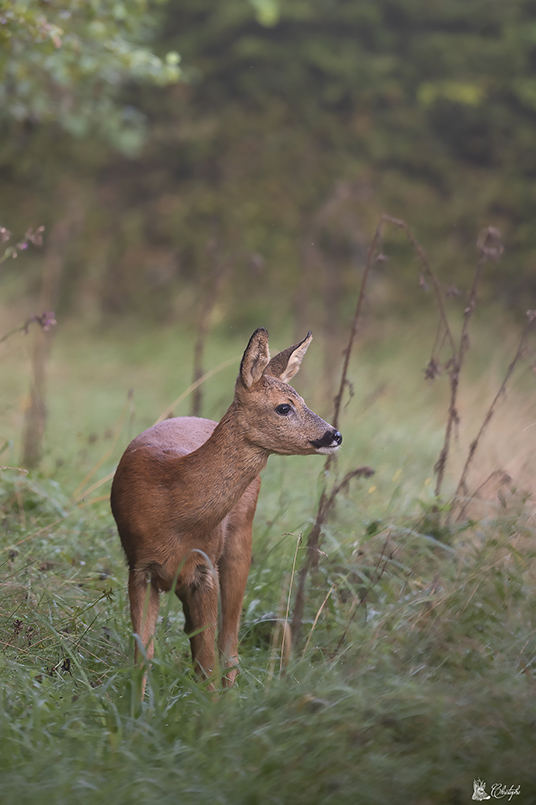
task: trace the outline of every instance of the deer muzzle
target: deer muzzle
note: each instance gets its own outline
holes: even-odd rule
[[[311,440],[311,444],[319,454],[329,454],[335,452],[341,444],[343,439],[342,435],[337,429],[328,429],[320,439]]]

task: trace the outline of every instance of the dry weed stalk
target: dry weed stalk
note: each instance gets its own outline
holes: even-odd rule
[[[302,654],[302,660],[305,655],[307,651],[309,645],[314,631],[321,614],[328,600],[332,593],[335,589],[336,586],[334,582],[330,588],[318,610],[315,617],[310,631],[305,644]]]
[[[72,498],[76,503],[82,500],[102,485],[107,480],[112,478],[114,473],[110,473],[105,479],[101,479],[87,488],[87,484],[104,463],[113,455],[127,418],[132,417],[133,413],[133,390],[129,390],[126,400],[121,411],[113,432],[112,441],[110,447],[106,449],[97,462],[89,471],[73,492]]]
[[[341,482],[329,492],[325,483],[321,493],[315,521],[308,536],[305,559],[299,571],[292,623],[293,644],[297,645],[301,638],[306,582],[310,570],[316,570],[318,566],[319,546],[323,527],[330,511],[333,507],[338,493],[347,487],[352,478],[362,476],[369,477],[374,471],[368,467],[360,467],[346,474]],[[377,259],[376,250],[382,235],[383,226],[388,217],[383,215],[379,222],[369,249],[354,315],[352,320],[348,342],[343,354],[344,358],[338,391],[334,399],[334,413],[332,420],[334,427],[338,429],[344,391],[348,383],[348,372],[351,355],[361,317],[366,294],[367,281],[373,264]],[[324,470],[325,478],[329,479],[329,474],[335,457],[328,456]]]
[[[126,411],[132,415],[133,409],[130,392],[127,403],[128,409],[124,408],[120,414],[119,419],[114,432],[112,448],[106,450],[97,463],[90,471],[84,480],[75,491],[73,499],[80,507],[93,504],[109,498],[109,493],[87,500],[88,496],[112,479],[115,473],[115,469],[104,477],[100,479],[87,488],[84,486],[87,482],[110,456],[115,448],[119,434],[124,425]],[[181,395],[165,408],[156,420],[154,425],[173,415],[174,409],[198,387],[218,372],[236,363],[240,356],[235,356],[230,359],[221,363],[207,372],[194,383],[189,386]]]
[[[361,281],[356,307],[352,321],[347,345],[343,353],[344,357],[339,386],[334,402],[334,413],[332,419],[334,427],[338,428],[345,388],[348,384],[348,373],[351,355],[361,319],[366,295],[367,283],[372,267],[382,256],[378,250],[383,238],[385,226],[389,224],[403,230],[419,257],[425,275],[431,283],[434,291],[440,315],[441,324],[454,352],[454,340],[448,322],[439,284],[429,264],[426,254],[404,220],[383,214],[380,218],[368,251],[366,264]],[[337,495],[347,487],[353,477],[370,477],[374,471],[368,467],[360,467],[346,474],[341,482],[328,491],[326,482],[322,490],[314,523],[308,537],[306,557],[299,572],[292,625],[294,646],[298,643],[301,637],[306,582],[309,572],[317,569],[319,548],[323,526],[336,501]],[[324,473],[327,480],[335,458],[330,456],[326,461]]]
[[[434,468],[437,476],[435,494],[439,498],[447,464],[452,434],[460,421],[457,405],[457,399],[460,375],[465,355],[469,347],[469,338],[468,333],[469,323],[476,307],[477,295],[483,265],[489,259],[498,260],[504,251],[499,230],[493,227],[488,227],[480,233],[477,243],[479,254],[468,302],[464,311],[462,328],[457,349],[452,338],[451,345],[452,355],[445,365],[449,377],[450,389],[450,397],[448,415],[444,441],[438,460]],[[433,360],[438,368],[439,366],[433,355],[425,374],[428,379],[434,379],[438,372],[434,371]]]
[[[32,377],[30,391],[30,403],[25,413],[23,431],[23,446],[22,463],[29,468],[35,468],[40,461],[44,445],[44,435],[46,419],[46,376],[50,342],[47,331],[56,323],[53,313],[46,313],[43,320],[39,320],[41,327],[35,331],[32,358]],[[66,215],[55,226],[50,235],[48,249],[43,267],[41,287],[40,310],[54,310],[58,299],[68,243],[82,223],[82,213],[78,205],[72,205]],[[38,243],[42,243],[42,228],[40,228]]]
[[[526,344],[529,333],[534,328],[536,320],[536,311],[530,310],[526,312],[528,319],[521,336],[515,355],[508,367],[502,382],[486,413],[477,435],[470,445],[467,456],[453,499],[453,504],[447,516],[447,526],[451,521],[455,510],[454,507],[461,497],[468,498],[467,478],[468,472],[481,439],[495,413],[499,401],[505,395],[508,382],[518,362],[523,356],[526,348]],[[467,499],[458,512],[457,519],[461,519],[464,515],[469,501]]]
[[[432,351],[431,357],[425,372],[426,379],[434,380],[441,370],[441,364],[438,357],[438,353],[446,339],[449,346],[450,356],[443,366],[449,377],[450,393],[448,413],[443,444],[437,461],[434,467],[436,474],[435,496],[439,499],[447,465],[452,436],[460,421],[457,404],[460,376],[466,354],[469,348],[469,324],[476,307],[483,266],[488,260],[499,261],[504,251],[501,234],[497,228],[489,226],[480,231],[477,241],[478,257],[467,304],[463,313],[463,324],[457,345],[447,318],[442,291],[423,249],[405,222],[390,216],[382,216],[380,224],[384,221],[388,222],[403,230],[418,255],[425,277],[431,282],[439,314],[438,330]],[[446,519],[446,525],[450,524],[457,499],[462,495],[467,495],[467,475],[480,440],[495,412],[498,402],[505,393],[506,387],[516,365],[524,353],[527,338],[536,318],[536,311],[527,311],[528,321],[524,329],[514,358],[509,366],[504,379],[486,414],[475,440],[471,443],[463,470],[453,498],[453,502]],[[446,295],[460,295],[456,289],[450,288]]]
[[[283,638],[281,646],[280,675],[283,673],[284,668],[288,665],[292,643],[292,631],[289,622],[289,613],[298,554],[298,551],[302,541],[302,534],[300,533],[297,539],[291,573],[284,620],[282,624],[283,628]]]
[[[365,591],[360,595],[356,596],[352,605],[346,626],[336,646],[333,656],[337,655],[343,644],[350,626],[357,612],[361,607],[366,605],[367,598],[370,592],[381,579],[386,571],[389,564],[394,559],[395,549],[391,550],[387,555],[387,549],[389,545],[391,536],[389,531],[386,537],[379,557],[371,577],[370,582]]]
[[[23,324],[17,326],[0,337],[0,344],[5,342],[14,335],[21,332],[27,335],[29,332],[30,326],[34,323],[38,324],[44,331],[48,331],[49,329],[57,324],[54,312],[52,311],[48,311],[38,315],[33,315],[27,318]]]
[[[476,308],[478,291],[482,276],[483,265],[489,260],[498,261],[504,252],[500,231],[492,226],[485,227],[479,234],[477,241],[478,257],[467,304],[464,310],[462,328],[457,345],[447,317],[442,291],[435,275],[431,268],[424,250],[408,226],[403,220],[384,215],[380,221],[380,227],[384,220],[403,230],[407,238],[412,245],[421,263],[424,275],[432,285],[439,314],[438,330],[428,365],[425,371],[425,378],[432,380],[441,372],[441,364],[437,354],[446,340],[449,346],[450,356],[443,366],[449,376],[450,394],[449,405],[444,440],[438,459],[434,467],[436,474],[435,497],[439,498],[441,491],[448,460],[452,436],[460,421],[457,403],[460,376],[465,356],[469,348],[469,328],[470,320]],[[536,315],[528,311],[529,320],[524,330],[515,356],[509,367],[502,384],[487,413],[477,436],[470,446],[466,462],[454,496],[454,501],[462,494],[467,494],[466,479],[476,448],[494,413],[499,399],[504,395],[506,386],[513,371],[524,350],[527,336]],[[446,295],[460,295],[456,289],[450,289]],[[451,521],[452,507],[447,517],[447,526]],[[420,285],[425,283],[421,278]]]
[[[278,615],[274,630],[272,634],[270,654],[271,656],[265,692],[268,693],[272,680],[274,676],[277,653],[277,648],[281,631],[282,635],[280,650],[280,657],[279,676],[281,677],[290,660],[292,641],[292,629],[289,623],[289,613],[296,567],[298,552],[302,539],[302,534],[300,533],[297,538],[291,573],[289,583],[288,593],[283,589],[281,601],[278,610]],[[282,615],[284,603],[286,597],[286,606],[284,618]],[[294,536],[288,534],[284,536]]]
[[[434,469],[437,474],[435,494],[439,497],[448,459],[451,436],[454,429],[458,425],[460,420],[457,408],[457,398],[460,376],[465,355],[469,348],[469,322],[476,308],[477,294],[484,264],[489,260],[499,261],[504,251],[500,230],[490,226],[481,231],[476,242],[479,254],[467,305],[464,310],[462,328],[457,350],[445,365],[449,378],[451,392],[444,443]],[[447,515],[445,523],[449,527],[461,496],[468,498],[467,476],[480,441],[494,415],[500,399],[505,395],[507,385],[518,362],[522,358],[525,351],[527,339],[536,319],[536,311],[527,311],[528,321],[524,328],[514,357],[509,365],[504,378],[484,417],[476,438],[470,444],[466,460]],[[433,379],[437,373],[432,367],[432,360],[426,372],[427,377]],[[467,507],[467,501],[458,511],[457,520],[461,519]]]
[[[425,371],[425,379],[434,379],[444,368],[448,373],[450,388],[449,406],[443,445],[434,468],[437,476],[435,490],[436,499],[440,496],[449,454],[452,435],[459,422],[457,403],[460,373],[469,344],[468,332],[470,319],[476,307],[477,294],[484,264],[489,259],[498,260],[504,251],[499,230],[489,226],[480,233],[477,243],[479,256],[464,316],[460,339],[456,342],[448,320],[443,292],[435,274],[430,265],[425,251],[405,221],[383,213],[376,228],[369,250],[344,356],[339,387],[334,400],[334,413],[332,420],[334,427],[338,428],[345,388],[349,385],[348,372],[351,354],[362,316],[368,278],[373,265],[384,257],[379,250],[386,224],[402,230],[417,255],[421,266],[420,285],[424,286],[429,283],[432,288],[439,316],[438,329],[429,363]],[[347,487],[352,478],[362,476],[369,477],[374,471],[367,467],[361,467],[346,474],[341,482],[335,485],[328,491],[329,473],[337,458],[329,456],[324,469],[326,481],[321,493],[314,523],[308,535],[305,559],[299,572],[292,625],[293,640],[295,646],[301,637],[306,582],[309,572],[317,569],[319,549],[323,527],[339,493]],[[456,494],[464,490],[467,472],[480,438],[493,414],[498,400],[503,393],[507,382],[521,354],[527,331],[527,327],[516,356],[503,384],[486,417],[480,432],[470,449],[470,453]],[[442,368],[438,354],[446,342],[448,346],[449,356]],[[446,295],[460,295],[456,289],[450,289]]]
[[[198,381],[204,376],[203,361],[206,339],[208,335],[213,312],[218,301],[221,290],[232,268],[232,261],[230,257],[221,258],[220,254],[221,248],[217,237],[213,235],[207,246],[207,253],[211,264],[211,268],[204,279],[202,291],[202,297],[197,324],[197,333],[194,348],[191,411],[191,416],[201,416],[202,402],[202,387]]]

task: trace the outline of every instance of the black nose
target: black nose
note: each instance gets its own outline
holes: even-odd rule
[[[341,433],[337,430],[327,430],[321,438],[310,442],[315,448],[319,450],[323,448],[332,448],[335,446],[339,446],[342,442],[342,437]]]

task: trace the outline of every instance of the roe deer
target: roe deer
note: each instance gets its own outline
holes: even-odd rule
[[[133,629],[143,645],[148,662],[154,654],[153,637],[158,616],[159,592],[173,590],[182,603],[195,671],[208,678],[214,670],[218,596],[221,600],[218,647],[226,672],[222,683],[232,686],[237,672],[238,629],[251,556],[252,525],[260,487],[260,473],[271,453],[286,455],[330,454],[341,445],[342,435],[313,412],[287,382],[297,373],[312,336],[270,358],[267,330],[261,328],[254,331],[242,358],[233,401],[220,422],[194,417],[179,417],[163,421],[143,432],[129,444],[119,464],[112,484],[111,505],[130,570],[128,588]],[[138,644],[135,649],[136,661],[142,661]]]

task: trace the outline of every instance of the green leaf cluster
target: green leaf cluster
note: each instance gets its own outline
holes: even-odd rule
[[[140,145],[143,116],[139,110],[118,103],[118,92],[129,81],[145,81],[163,85],[179,79],[178,54],[170,53],[161,59],[147,45],[154,33],[154,3],[151,16],[147,0],[74,0],[68,4],[56,2],[31,3],[24,0],[14,0],[5,4],[0,15],[0,116],[35,126],[53,123],[74,136],[90,136],[100,129],[107,133],[114,144],[126,151],[133,151]]]

